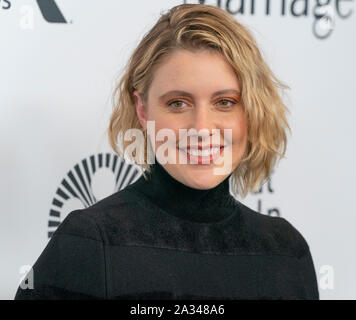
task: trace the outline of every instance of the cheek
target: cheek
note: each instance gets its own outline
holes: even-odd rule
[[[245,144],[247,140],[247,122],[246,118],[242,117],[238,117],[225,126],[225,128],[232,129],[232,143],[235,144]]]
[[[156,139],[155,143],[156,149],[163,144],[167,144],[168,143],[168,147],[171,148],[175,148],[178,142],[179,132],[179,128],[180,128],[176,121],[170,121],[166,119],[168,118],[156,118],[155,120],[154,118],[155,124],[155,135]],[[169,142],[168,141],[168,139],[172,139]],[[174,136],[170,136],[172,135],[172,132]],[[162,138],[163,136],[163,141],[161,140]]]
[[[168,129],[170,134],[172,131],[175,135],[176,139],[178,138],[179,130],[180,127],[178,126],[176,122],[171,122],[155,120],[155,129],[156,135],[161,129],[161,134],[165,134],[169,132],[167,132]]]
[[[170,129],[176,132],[181,125],[179,119],[180,118],[170,114],[167,114],[163,112],[159,112],[159,110],[152,110],[150,114],[149,115],[149,120],[154,121],[155,125],[156,132],[161,129]]]

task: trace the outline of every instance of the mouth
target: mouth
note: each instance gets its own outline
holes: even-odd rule
[[[213,145],[202,148],[204,147],[201,146],[184,148],[179,148],[180,151],[186,156],[189,161],[195,164],[210,164],[215,161],[215,159],[219,158],[223,152],[225,147],[224,145]]]

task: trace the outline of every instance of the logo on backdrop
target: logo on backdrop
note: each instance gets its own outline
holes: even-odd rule
[[[8,0],[0,0],[0,9],[2,9],[6,10],[11,8],[11,2]]]
[[[312,27],[312,31],[315,37],[319,39],[325,39],[330,36],[335,27],[335,20],[337,16],[342,19],[346,19],[350,17],[353,11],[353,10],[346,6],[350,4],[354,0],[348,0],[349,3],[339,0],[329,0],[323,1],[317,0],[313,1],[315,4],[311,9],[309,5],[312,1],[306,0],[294,0],[287,2],[286,0],[274,1],[267,0],[263,1],[245,0],[236,1],[228,0],[224,1],[220,0],[210,1],[201,0],[195,1],[190,1],[184,0],[183,3],[195,3],[215,5],[223,9],[233,15],[247,15],[248,13],[253,16],[257,13],[255,11],[262,12],[265,16],[269,16],[273,13],[277,13],[284,17],[287,16],[294,18],[303,18],[312,15],[313,19]],[[248,12],[248,8],[251,10]]]
[[[55,1],[56,0],[37,0],[37,3],[40,9],[41,13],[43,17],[47,22],[54,23],[67,23],[67,22],[58,6]]]
[[[36,0],[37,5],[42,16],[44,20],[50,23],[57,23],[66,24],[68,23],[66,19],[62,13],[55,0]],[[20,20],[20,25],[22,29],[33,29],[34,21],[34,4],[25,4],[20,6],[21,19]],[[0,10],[7,10],[12,8],[12,2],[9,0],[0,0]],[[69,23],[73,23],[70,20]]]
[[[272,182],[271,177],[270,177],[267,182],[263,184],[257,192],[253,193],[252,193],[257,199],[257,206],[256,210],[260,213],[272,216],[280,217],[281,213],[279,208],[273,205],[267,204],[266,206],[266,201],[268,196],[275,193],[275,191],[272,187]]]
[[[126,162],[115,154],[107,153],[100,153],[84,159],[72,167],[65,176],[59,185],[52,201],[49,213],[48,228],[48,238],[52,238],[51,237],[61,222],[63,221],[67,214],[74,210],[88,207],[94,204],[98,201],[124,188],[138,179],[142,174],[137,166]]]

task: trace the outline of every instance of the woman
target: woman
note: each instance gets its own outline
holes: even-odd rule
[[[289,88],[275,77],[264,61],[252,36],[247,29],[222,10],[214,6],[185,4],[174,7],[162,16],[142,40],[131,57],[115,92],[118,93],[108,131],[111,145],[118,154],[126,155],[143,169],[143,175],[129,186],[88,208],[71,212],[61,224],[33,267],[34,289],[18,290],[15,299],[91,299],[293,299],[319,299],[316,275],[309,247],[303,236],[284,218],[267,216],[252,210],[235,199],[230,193],[230,179],[232,191],[245,197],[249,191],[256,191],[269,177],[278,157],[283,157],[286,149],[287,109],[277,92],[278,88]],[[132,153],[132,141],[125,136],[127,132],[136,136],[136,145]],[[144,141],[140,140],[137,130],[144,133]],[[120,135],[122,150],[116,146]],[[166,130],[168,140],[163,139],[162,131]],[[181,129],[193,129],[191,135]]]

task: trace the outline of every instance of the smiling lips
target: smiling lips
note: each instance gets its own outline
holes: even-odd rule
[[[199,164],[203,164],[203,162],[208,164],[212,162],[215,158],[219,157],[225,147],[222,145],[209,145],[207,146],[190,146],[187,148],[181,148],[180,150],[184,152],[189,160],[193,160],[195,162]]]

